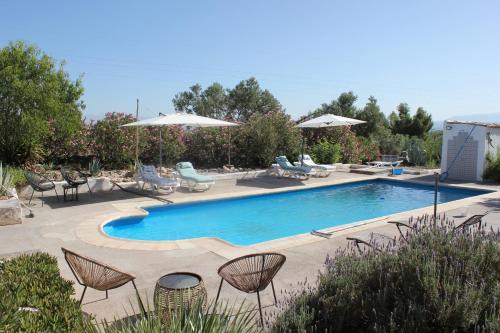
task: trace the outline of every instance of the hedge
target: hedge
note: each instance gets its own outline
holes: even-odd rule
[[[90,320],[84,317],[77,301],[71,298],[74,290],[71,282],[63,279],[60,275],[56,258],[44,253],[26,254],[0,263],[0,332],[87,332],[93,329]]]

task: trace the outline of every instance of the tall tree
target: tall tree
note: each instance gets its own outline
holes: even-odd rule
[[[242,81],[231,90],[229,92],[229,112],[232,119],[243,121],[243,122],[247,120],[254,114],[265,114],[276,111],[283,111],[282,107],[278,100],[267,90],[262,90],[257,80],[253,77]]]
[[[204,114],[200,114],[204,116],[220,119],[225,119],[228,115],[228,94],[226,89],[224,89],[222,85],[218,83],[214,83],[205,89],[202,94],[202,99],[204,107]]]
[[[380,111],[380,107],[377,103],[377,100],[374,96],[370,96],[364,108],[358,111],[355,118],[366,121],[366,123],[352,127],[357,134],[365,137],[369,137],[382,130],[383,129],[388,127],[389,123],[384,113]]]
[[[410,108],[407,103],[400,103],[397,108],[398,113],[393,112],[390,116],[390,123],[392,130],[394,134],[400,134],[419,137],[423,139],[431,129],[433,125],[432,118],[430,114],[428,113],[421,107],[418,108],[413,118],[410,113]]]
[[[410,135],[418,136],[419,137],[424,137],[432,129],[433,125],[432,118],[431,114],[427,113],[422,107],[419,107],[413,117],[411,126]]]
[[[47,147],[55,145],[63,146],[69,143],[72,136],[80,130],[82,114],[84,104],[80,99],[83,93],[83,89],[80,78],[75,81],[70,80],[68,75],[64,70],[63,63],[57,65],[55,61],[35,46],[26,44],[22,42],[12,42],[0,50],[0,160],[9,163],[19,164],[42,160],[47,154]]]
[[[358,97],[351,91],[341,93],[338,98],[333,100],[329,103],[324,103],[317,109],[310,113],[306,116],[300,118],[299,122],[303,121],[320,116],[326,114],[333,114],[346,117],[355,117],[357,110],[354,104],[357,100]]]
[[[202,99],[202,88],[200,84],[196,84],[191,86],[188,91],[184,91],[179,93],[175,95],[172,101],[174,105],[175,110],[177,111],[202,115],[204,114],[204,107]]]
[[[242,81],[232,89],[228,90],[224,89],[219,83],[214,83],[205,90],[198,84],[193,85],[188,91],[180,92],[174,96],[173,103],[176,110],[221,119],[231,119],[245,122],[254,114],[266,114],[275,111],[283,111],[282,107],[278,100],[267,90],[261,89],[255,77]]]

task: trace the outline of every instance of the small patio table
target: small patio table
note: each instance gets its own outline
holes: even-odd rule
[[[198,302],[202,302],[203,306],[207,297],[207,293],[202,278],[198,274],[187,272],[176,272],[162,276],[156,283],[154,294],[154,302],[155,308],[159,316],[161,316],[162,320],[168,320],[169,314],[183,307],[188,307]]]

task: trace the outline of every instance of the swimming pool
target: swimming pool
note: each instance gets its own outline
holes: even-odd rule
[[[161,206],[146,208],[150,215],[142,217],[128,217],[115,220],[103,225],[103,231],[110,236],[135,240],[178,240],[205,237],[216,237],[237,245],[249,245],[275,239],[309,232],[313,229],[317,230],[374,218],[433,205],[434,195],[433,187],[403,182],[377,179],[378,180],[365,181],[301,190],[236,198]],[[439,204],[486,193],[486,191],[441,187],[438,196]]]

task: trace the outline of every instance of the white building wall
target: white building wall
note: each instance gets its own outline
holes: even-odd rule
[[[443,140],[441,162],[441,172],[445,172],[449,169],[448,162],[448,141],[451,140],[462,132],[469,136],[474,125],[470,124],[457,124],[445,122],[443,130]],[[481,181],[485,165],[486,145],[486,131],[488,128],[478,125],[473,129],[470,140],[478,140],[476,177],[475,181]],[[459,159],[454,163],[454,167],[458,167]],[[455,155],[450,157],[452,158],[456,155]]]

